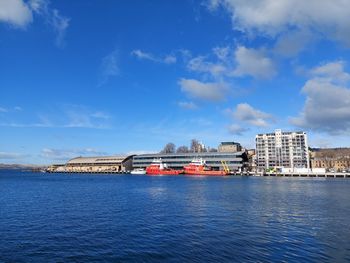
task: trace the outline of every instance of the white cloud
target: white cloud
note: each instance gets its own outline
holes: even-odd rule
[[[51,18],[50,20],[53,27],[56,33],[56,37],[55,42],[56,46],[61,47],[63,47],[65,43],[65,39],[66,31],[69,25],[70,19],[61,15],[58,10],[54,9],[51,14]]]
[[[344,63],[339,61],[337,62],[329,63],[315,68],[310,71],[313,77],[305,83],[302,89],[302,93],[306,95],[306,99],[304,107],[302,111],[298,117],[290,118],[290,122],[295,125],[304,128],[308,128],[315,131],[324,131],[333,134],[337,134],[350,132],[350,89],[346,84],[350,79],[350,75],[343,70]]]
[[[312,138],[311,135],[308,140],[309,140],[309,145],[312,145],[312,147],[325,148],[329,148],[333,146],[335,141],[331,138],[329,137],[325,137],[324,135],[318,134],[313,134]]]
[[[92,113],[90,116],[94,118],[101,119],[103,119],[107,120],[111,118],[111,116],[110,115],[106,113],[101,111],[97,111],[97,112]]]
[[[349,81],[350,79],[350,74],[344,71],[345,62],[343,61],[336,61],[334,62],[327,63],[325,64],[317,67],[311,70],[311,75],[318,77],[324,78],[330,81],[337,83],[345,83]]]
[[[155,57],[152,54],[144,52],[140,50],[134,50],[130,53],[140,59],[144,59],[154,61],[156,61]]]
[[[166,55],[163,60],[164,63],[168,64],[172,64],[177,62],[177,58],[175,56],[171,55]]]
[[[66,32],[69,26],[70,18],[65,17],[60,14],[59,10],[55,9],[51,9],[49,6],[49,1],[45,0],[30,0],[29,4],[32,10],[37,14],[42,16],[51,27],[52,27],[56,34],[55,42],[56,46],[61,48],[64,47],[65,43],[65,38]]]
[[[350,2],[345,0],[322,0],[324,1],[314,0],[303,1],[297,0],[259,0],[255,1],[233,0],[208,0],[208,8],[213,11],[220,6],[227,10],[231,15],[234,29],[248,33],[252,35],[256,33],[272,37],[275,37],[284,32],[292,30],[303,31],[307,31],[322,37],[341,42],[349,46],[350,42],[349,36],[350,32]]]
[[[85,106],[77,105],[70,105],[65,107],[64,112],[65,119],[65,124],[63,124],[63,127],[72,128],[87,128],[100,129],[104,129],[109,127],[109,123],[110,115],[101,111],[93,111]]]
[[[74,128],[90,128],[94,127],[94,124],[92,122],[90,115],[84,114],[82,114],[81,112],[71,111],[67,112],[67,113],[69,120],[68,124],[65,124],[65,127]]]
[[[4,113],[8,112],[8,109],[1,107],[0,108],[0,114],[1,112]]]
[[[38,13],[42,14],[40,13],[46,12],[44,11],[48,9],[48,2],[45,0],[30,0],[28,3],[30,7],[34,12]]]
[[[14,121],[4,122],[0,122],[0,127],[28,128],[78,128],[101,129],[106,129],[110,128],[112,117],[108,113],[101,111],[97,111],[81,105],[65,105],[60,108],[56,108],[51,113],[49,109],[44,113],[38,114],[37,119],[30,122],[25,123],[21,123]]]
[[[308,46],[314,41],[314,38],[310,32],[296,31],[291,31],[283,34],[278,38],[275,44],[274,50],[275,54],[283,56],[289,58],[287,57],[292,57],[297,55],[297,54],[303,50]]]
[[[180,101],[179,103],[178,101],[178,106],[184,109],[194,110],[199,108],[198,107],[194,102]]]
[[[214,49],[213,47],[213,52],[219,60],[224,61],[224,62],[227,61],[229,54],[230,56],[231,51],[229,47],[215,47]]]
[[[213,124],[214,123],[210,120],[206,118],[202,118],[200,117],[198,118],[194,118],[187,120],[184,121],[184,125],[186,126],[190,125],[191,126],[195,125],[196,127],[203,126],[212,126]]]
[[[150,53],[144,52],[138,49],[132,51],[131,54],[139,59],[144,60],[148,60],[159,63],[169,64],[173,64],[177,62],[177,57],[171,54],[165,55],[164,57],[158,56],[155,55]]]
[[[269,125],[269,121],[272,121],[273,119],[272,115],[256,109],[254,108],[250,105],[246,103],[241,103],[237,105],[235,111],[231,113],[235,119],[242,121],[254,126],[261,127],[265,127]]]
[[[229,133],[240,136],[242,135],[250,129],[246,127],[244,127],[241,125],[233,124],[228,127],[228,129]]]
[[[191,59],[192,55],[191,51],[186,49],[180,49],[176,51],[180,54],[180,55],[182,59],[185,63],[189,60]]]
[[[264,79],[273,77],[276,73],[274,65],[271,59],[266,56],[261,50],[251,49],[247,48],[243,46],[241,46],[236,49],[235,53],[235,57],[237,66],[233,72],[233,76],[243,76],[248,75],[252,76],[256,78],[262,78]]]
[[[107,83],[109,79],[116,76],[120,74],[118,63],[118,51],[119,50],[115,49],[114,50],[103,58],[100,66],[101,76],[101,77],[100,81],[98,85],[99,87]]]
[[[73,158],[81,156],[102,156],[107,154],[105,153],[92,148],[76,149],[61,149],[45,148],[41,150],[41,154],[40,155],[42,158],[59,161],[66,161]]]
[[[41,127],[53,127],[46,124],[38,123],[32,123],[28,124],[24,123],[10,122],[2,122],[0,125],[2,127],[7,127],[20,128],[24,128]]]
[[[213,48],[212,53],[204,56],[198,56],[191,59],[187,62],[187,69],[194,72],[204,73],[208,73],[215,79],[249,76],[256,78],[267,79],[272,77],[277,73],[272,59],[268,57],[265,51],[252,48],[248,48],[243,46],[239,46],[235,49],[228,47],[217,47]]]
[[[22,111],[22,108],[18,106],[14,106],[16,107],[10,108],[0,107],[0,113],[14,112],[15,110],[15,112]]]
[[[217,77],[227,72],[227,71],[226,67],[222,64],[218,63],[208,62],[204,56],[198,56],[188,61],[187,68],[192,71],[204,73],[209,73],[215,77]]]
[[[180,79],[179,84],[181,86],[181,90],[187,94],[189,96],[193,98],[199,99],[216,102],[224,100],[229,92],[229,88],[227,84],[226,83],[206,82],[201,82],[197,80],[191,79]]]
[[[0,152],[0,159],[5,159],[9,160],[12,159],[10,160],[17,159],[21,159],[27,156],[25,155],[20,153],[4,152]]]
[[[230,71],[232,71],[233,63],[232,49],[229,47],[216,47],[212,49],[212,52],[206,55],[201,55],[194,57],[189,57],[186,62],[186,66],[189,71],[191,71],[205,74],[208,73],[215,79],[220,79],[227,76]]]
[[[16,27],[23,28],[24,28],[29,24],[31,23],[33,19],[32,12],[30,8],[26,3],[21,0],[0,0],[0,21],[10,24]]]
[[[49,6],[49,1],[45,0],[31,0],[26,3],[22,0],[0,0],[0,21],[7,23],[20,28],[24,28],[33,21],[34,14],[38,15],[44,18],[48,24],[52,27],[56,34],[55,44],[59,47],[64,47],[64,39],[69,23],[70,19],[61,15],[57,9],[51,9]]]

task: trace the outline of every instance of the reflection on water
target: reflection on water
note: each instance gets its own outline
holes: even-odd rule
[[[240,261],[249,262],[274,262],[278,261],[297,262],[350,262],[350,225],[348,221],[350,213],[350,179],[289,178],[203,177],[168,176],[156,177],[141,176],[36,174],[1,171],[0,176],[0,262],[63,262],[71,261],[78,262],[94,261],[107,262],[132,262],[136,261],[151,262],[165,261],[224,262]]]

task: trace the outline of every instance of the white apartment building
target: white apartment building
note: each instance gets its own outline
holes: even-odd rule
[[[278,167],[289,168],[293,169],[296,168],[309,168],[309,162],[308,143],[307,136],[305,132],[283,132],[279,129],[272,133],[260,134],[256,135],[256,163],[258,169],[265,169]]]

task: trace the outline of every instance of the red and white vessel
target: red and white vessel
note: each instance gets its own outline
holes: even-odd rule
[[[150,165],[146,168],[146,174],[151,175],[177,175],[183,172],[183,170],[175,170],[167,167],[167,165],[161,161],[160,157],[159,159],[154,159]]]
[[[197,175],[216,176],[224,176],[229,174],[226,171],[214,170],[207,166],[205,160],[201,159],[203,158],[199,158],[197,159],[193,159],[191,163],[189,165],[185,166],[184,167],[184,174],[187,175]]]

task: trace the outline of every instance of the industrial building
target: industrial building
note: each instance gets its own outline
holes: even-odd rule
[[[260,134],[256,135],[256,155],[257,169],[262,170],[279,167],[295,169],[296,168],[310,168],[309,160],[308,143],[307,136],[305,132],[283,132],[279,129],[272,133]]]
[[[228,168],[232,171],[242,171],[247,162],[247,157],[244,151],[238,152],[213,152],[195,153],[161,154],[149,154],[137,155],[133,156],[133,168],[146,168],[155,159],[161,158],[162,161],[168,165],[168,167],[175,169],[182,169],[186,165],[187,165],[195,158],[201,158],[207,162],[205,163],[214,170],[224,170],[223,162],[227,164]]]
[[[221,142],[219,146],[218,147],[218,152],[238,152],[242,151],[242,148],[240,144],[236,142]]]
[[[315,148],[310,150],[311,168],[323,168],[328,171],[339,172],[350,172],[350,148],[329,148],[319,149]]]
[[[133,155],[128,156],[110,156],[88,157],[80,157],[74,158],[70,160],[64,165],[53,165],[48,168],[47,172],[77,172],[88,173],[111,172],[115,172],[115,173],[128,171],[132,170],[132,159]]]

